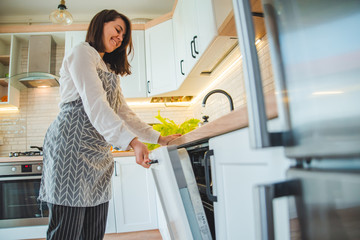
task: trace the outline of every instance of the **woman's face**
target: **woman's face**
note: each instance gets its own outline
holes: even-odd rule
[[[117,18],[113,21],[107,22],[104,24],[103,33],[103,41],[105,49],[104,51],[107,53],[111,53],[112,52],[117,48],[121,46],[124,36],[125,38],[126,30],[126,26],[124,21],[120,18]]]

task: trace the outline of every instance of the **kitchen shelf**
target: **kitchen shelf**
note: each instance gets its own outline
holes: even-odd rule
[[[10,59],[10,55],[0,55],[0,63],[1,63],[5,66],[9,66]]]
[[[0,86],[4,87],[8,87],[8,79],[6,78],[0,78]]]

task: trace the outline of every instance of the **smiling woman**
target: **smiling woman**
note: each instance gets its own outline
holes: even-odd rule
[[[60,72],[60,112],[58,116],[48,129],[44,140],[43,171],[39,199],[48,203],[49,211],[49,224],[46,239],[103,239],[106,223],[109,201],[111,197],[111,179],[114,168],[114,163],[110,150],[111,145],[126,150],[133,148],[137,163],[143,167],[149,168],[149,152],[146,146],[138,140],[137,135],[146,142],[164,145],[180,135],[162,136],[150,126],[141,120],[127,105],[120,87],[119,75],[123,76],[131,73],[127,55],[132,51],[131,32],[131,25],[128,18],[114,10],[104,10],[95,15],[89,25],[86,40],[73,48],[72,52],[65,57]]]

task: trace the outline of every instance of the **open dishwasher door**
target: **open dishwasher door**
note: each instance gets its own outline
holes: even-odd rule
[[[152,151],[150,155],[151,160],[156,160],[159,162],[152,165],[150,169],[152,173],[167,224],[169,234],[172,240],[184,239],[191,240],[212,240],[211,234],[204,210],[188,153],[185,149],[177,149],[176,146],[165,146]]]

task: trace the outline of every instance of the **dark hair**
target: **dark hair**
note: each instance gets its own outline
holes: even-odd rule
[[[103,41],[103,29],[106,22],[114,21],[115,19],[120,18],[125,22],[126,28],[126,33],[123,39],[121,46],[116,49],[110,53],[105,53],[103,57],[104,62],[110,65],[110,69],[114,71],[116,74],[120,74],[122,76],[131,74],[130,65],[128,61],[127,57],[133,50],[132,40],[131,35],[131,24],[129,19],[123,14],[119,13],[115,10],[103,10],[94,16],[89,25],[85,41],[87,42],[99,52],[104,52],[105,49]]]

